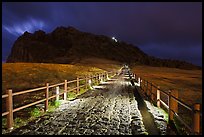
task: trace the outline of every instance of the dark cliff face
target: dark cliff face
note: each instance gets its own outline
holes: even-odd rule
[[[37,31],[33,34],[26,32],[16,40],[13,46],[11,53],[8,58],[6,62],[39,62],[62,63],[70,63],[70,62],[88,57],[93,57],[102,58],[124,62],[133,62],[137,60],[141,60],[147,56],[146,54],[142,52],[139,48],[132,46],[134,45],[127,44],[123,42],[116,42],[109,37],[101,35],[96,35],[89,33],[81,32],[76,29],[72,27],[64,28],[66,27],[58,27],[51,33],[47,34],[41,30]]]
[[[116,42],[109,37],[101,35],[96,35],[89,33],[80,31],[72,27],[58,27],[52,32],[47,34],[41,30],[37,31],[33,34],[26,32],[16,40],[12,48],[11,53],[7,59],[7,62],[21,62],[44,63],[65,63],[63,64],[69,63],[76,62],[83,59],[91,57],[108,59],[118,61],[122,63],[135,64],[142,64],[154,66],[163,66],[183,68],[181,67],[184,66],[190,68],[198,68],[191,64],[184,62],[175,61],[163,60],[149,56],[143,52],[137,47],[133,45],[120,41]]]

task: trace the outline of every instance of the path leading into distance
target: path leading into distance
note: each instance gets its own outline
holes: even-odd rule
[[[155,125],[153,116],[151,119],[146,128],[144,122],[143,117],[139,109],[139,104],[135,98],[134,93],[135,89],[130,83],[129,78],[126,72],[126,74],[121,74],[112,78],[105,82],[103,82],[99,85],[95,86],[93,90],[90,90],[83,94],[79,96],[74,100],[65,102],[58,108],[52,113],[48,113],[25,126],[15,130],[10,133],[11,134],[20,135],[24,134],[25,135],[82,135],[134,135],[153,134],[157,135],[161,133]],[[153,132],[147,128],[151,128],[155,130]]]

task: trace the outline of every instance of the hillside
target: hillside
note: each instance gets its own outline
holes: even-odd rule
[[[111,38],[103,35],[96,35],[89,33],[80,31],[72,27],[57,27],[54,31],[46,34],[44,31],[40,30],[33,33],[26,32],[16,40],[12,48],[11,53],[8,57],[6,62],[9,63],[19,62],[42,63],[50,63],[69,64],[73,64],[78,63],[83,60],[87,60],[89,58],[96,58],[105,59],[127,64],[133,64],[133,65],[137,64],[141,65],[141,64],[153,66],[158,66],[173,67],[185,69],[197,69],[201,68],[187,62],[172,60],[166,60],[153,57],[149,56],[146,54],[136,46],[131,44],[128,44],[122,41],[115,41]]]
[[[77,64],[73,65],[69,64],[62,64],[32,63],[3,63],[2,66],[2,94],[5,94],[6,90],[9,89],[13,89],[14,92],[38,87],[44,86],[46,82],[51,83],[49,84],[54,84],[63,82],[66,78],[66,80],[72,80],[77,78],[75,77],[83,77],[88,75],[92,75],[97,73],[101,73],[105,71],[113,71],[118,69],[122,66],[116,65],[109,65],[108,61],[104,60],[104,63],[99,66],[97,65],[99,64],[92,64],[94,63],[85,66],[82,64]]]
[[[201,103],[202,105],[202,70],[184,70],[175,68],[161,67],[140,66],[134,66],[133,68],[132,66],[132,71],[136,74],[144,79],[154,83],[154,84],[158,86],[165,91],[167,91],[170,89],[174,89],[179,91],[179,98],[186,103],[190,105],[192,105],[195,103]]]

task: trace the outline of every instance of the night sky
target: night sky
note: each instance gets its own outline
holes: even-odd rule
[[[2,62],[4,62],[10,53],[12,45],[16,39],[26,31],[31,32],[41,29],[48,33],[52,32],[57,26],[66,26],[64,27],[72,26],[81,31],[104,35],[112,37],[113,35],[118,40],[126,42],[137,46],[146,53],[153,56],[163,58],[184,60],[200,66],[202,65],[202,2],[128,2],[114,3],[88,2],[78,2],[74,3],[68,2],[65,3],[61,2],[29,2],[25,3],[21,2],[16,3],[12,2],[2,2]]]

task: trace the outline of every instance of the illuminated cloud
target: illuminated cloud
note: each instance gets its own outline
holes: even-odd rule
[[[4,25],[3,26],[4,29],[8,32],[16,36],[18,36],[22,35],[25,31],[32,32],[37,31],[35,30],[43,29],[44,25],[44,22],[42,21],[31,18],[29,20],[25,21],[22,23],[14,24],[10,26]]]

